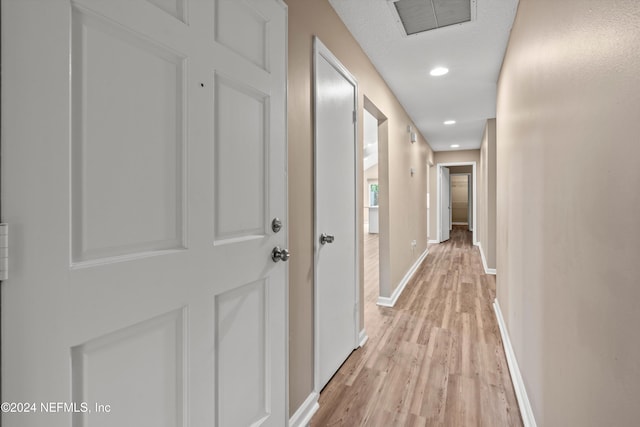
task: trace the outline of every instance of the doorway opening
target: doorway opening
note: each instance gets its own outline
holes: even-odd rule
[[[364,265],[363,277],[364,281],[364,298],[365,302],[375,301],[379,295],[379,237],[380,229],[379,200],[380,191],[378,157],[378,143],[379,137],[378,120],[365,108],[363,112],[363,198],[363,208],[364,239],[363,243]]]
[[[362,231],[364,236],[363,245],[364,310],[365,314],[364,323],[367,323],[367,311],[383,298],[389,295],[391,286],[390,273],[389,215],[388,172],[388,123],[387,118],[365,95],[364,100],[363,125],[363,175],[362,183],[364,191],[363,196],[363,215],[365,226]]]
[[[465,173],[456,172],[457,170],[471,168],[467,166],[455,166],[449,168],[451,180],[451,221],[452,225],[466,226],[470,232],[472,229],[471,222],[473,216],[471,211],[472,205],[472,187],[471,172]]]
[[[426,166],[427,173],[426,174],[426,180],[427,196],[426,194],[427,202],[427,210],[426,221],[427,237],[428,243],[433,243],[431,239],[432,234],[431,233],[431,214],[432,216],[431,207],[431,196],[430,192],[431,180],[431,171],[434,166],[433,162],[429,161]]]
[[[477,244],[476,220],[477,216],[476,209],[476,191],[476,162],[457,162],[455,163],[438,163],[436,172],[437,180],[437,195],[436,199],[438,205],[436,210],[437,218],[437,241],[442,242],[449,239],[449,232],[456,222],[467,223],[468,230],[472,231],[472,241],[474,245]],[[466,176],[466,188],[466,192],[459,191],[466,196],[467,203],[462,203],[460,195],[456,195],[457,202],[454,206],[453,194],[454,190],[463,190],[465,185],[458,182],[458,186],[453,188],[454,177]],[[463,210],[466,212],[466,221],[454,221],[454,210],[456,210],[456,218],[464,218]]]

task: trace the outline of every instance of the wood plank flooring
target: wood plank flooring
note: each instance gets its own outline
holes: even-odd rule
[[[523,426],[519,412],[492,306],[495,295],[495,277],[484,274],[478,249],[471,244],[471,234],[462,227],[455,227],[448,242],[430,247],[430,253],[405,289],[394,308],[378,307],[377,235],[365,234],[365,326],[369,339],[365,346],[353,352],[322,392],[319,400],[320,408],[311,421],[311,426],[488,426]]]

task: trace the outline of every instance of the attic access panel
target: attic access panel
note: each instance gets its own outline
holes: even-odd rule
[[[473,21],[475,18],[475,6],[476,0],[398,0],[392,2],[392,9],[397,16],[399,24],[401,24],[404,35],[408,36],[444,27]]]

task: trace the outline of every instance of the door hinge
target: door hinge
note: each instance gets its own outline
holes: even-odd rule
[[[0,280],[4,281],[8,279],[8,223],[1,223],[0,226]]]
[[[352,117],[353,119],[353,123],[357,123],[357,111],[354,110],[353,113]]]

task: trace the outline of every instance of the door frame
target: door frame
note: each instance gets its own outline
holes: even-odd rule
[[[477,243],[477,226],[476,228],[477,220],[477,169],[475,160],[470,162],[461,162],[441,163],[437,163],[436,177],[437,179],[437,189],[436,187],[437,195],[436,199],[437,207],[436,211],[437,217],[437,239],[439,243],[442,243],[441,215],[440,211],[441,207],[441,167],[464,166],[472,165],[472,173],[471,175],[473,191],[472,204],[473,216],[472,221],[472,241],[475,246]]]
[[[319,342],[319,325],[317,261],[320,244],[316,238],[319,234],[315,195],[317,191],[317,183],[315,174],[316,168],[316,142],[318,138],[318,126],[315,115],[318,98],[316,80],[318,73],[318,59],[321,57],[331,65],[348,81],[355,87],[354,102],[354,112],[359,113],[358,96],[358,85],[356,79],[349,71],[321,41],[318,37],[314,35],[313,42],[313,95],[314,115],[313,119],[314,133],[314,233],[313,237],[314,249],[314,279],[313,283],[314,301],[313,305],[314,309],[314,392],[319,394],[321,390],[319,382],[320,373]],[[360,273],[360,256],[359,235],[364,232],[359,213],[359,202],[362,198],[362,191],[359,187],[358,172],[363,160],[359,149],[358,138],[358,124],[357,117],[354,117],[354,124],[353,145],[354,153],[353,180],[355,200],[353,200],[354,210],[355,231],[352,237],[354,241],[354,279],[353,283],[354,301],[354,315],[353,348],[357,349],[360,345],[360,314],[360,297],[359,293]]]
[[[389,298],[392,292],[391,283],[390,241],[389,214],[389,166],[388,161],[389,131],[388,117],[364,94],[364,98],[363,109],[377,119],[378,123],[377,131],[378,133],[378,182],[379,186],[378,213],[379,224],[378,237],[379,241],[378,258],[378,276],[379,274],[377,304],[387,306]],[[362,346],[368,338],[365,331],[366,325],[363,325],[360,334],[360,345]],[[361,262],[361,274],[364,275],[364,260],[362,257]],[[362,242],[364,242],[364,232],[363,230]],[[361,174],[364,178],[364,170]]]

